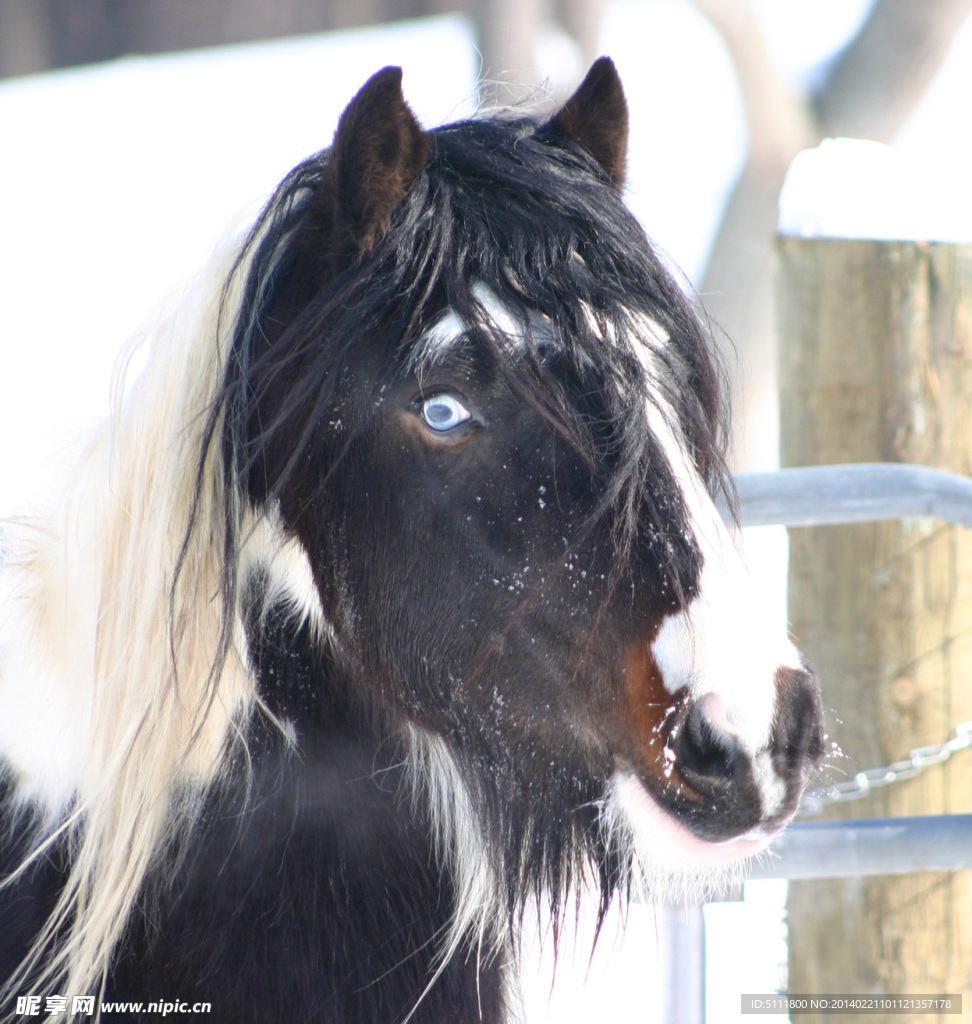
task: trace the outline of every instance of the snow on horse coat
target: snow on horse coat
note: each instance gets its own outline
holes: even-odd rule
[[[548,120],[503,113],[423,131],[404,101],[397,68],[371,77],[343,113],[332,146],[289,174],[244,240],[211,264],[195,288],[153,326],[142,376],[130,387],[47,518],[8,525],[0,615],[1,963],[7,1012],[18,993],[93,993],[102,999],[208,1001],[207,1021],[503,1022],[516,1012],[516,950],[524,911],[538,902],[557,924],[578,891],[662,896],[691,889],[765,846],[790,818],[823,747],[817,684],[754,590],[714,499],[725,491],[723,384],[705,327],[622,202],[628,111],[614,65],[602,58],[564,107]]]

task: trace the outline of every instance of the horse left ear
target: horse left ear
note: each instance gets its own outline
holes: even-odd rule
[[[427,161],[428,143],[425,134],[405,100],[401,89],[402,71],[397,67],[387,67],[372,76],[357,93],[340,117],[326,169],[318,189],[316,236],[321,245],[318,255],[336,272],[346,261],[371,250],[387,230],[393,212],[403,200]]]
[[[629,118],[627,104],[620,79],[613,61],[607,57],[601,57],[591,67],[586,77],[573,95],[548,123],[548,127],[561,138],[575,143],[591,154],[604,170],[615,187],[620,191],[625,181]]]

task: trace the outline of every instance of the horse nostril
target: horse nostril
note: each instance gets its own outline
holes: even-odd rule
[[[774,762],[778,771],[783,775],[808,774],[822,761],[825,751],[825,734],[818,687],[815,676],[808,670],[789,670],[778,675],[778,686],[783,696],[776,716],[774,732]]]
[[[737,775],[742,756],[738,742],[733,734],[714,722],[704,698],[693,703],[681,723],[676,723],[671,734],[670,745],[675,755],[677,769],[684,779],[696,788],[701,784],[707,789],[730,782]]]

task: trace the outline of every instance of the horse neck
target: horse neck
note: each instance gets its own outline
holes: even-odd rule
[[[247,1020],[257,1004],[265,1019],[333,1019],[351,1023],[389,1019],[418,1022],[497,1023],[506,1019],[503,968],[464,947],[443,964],[440,956],[455,910],[456,881],[437,851],[429,807],[411,791],[401,742],[362,717],[353,695],[354,679],[316,643],[312,629],[270,609],[250,638],[250,655],[266,711],[255,711],[244,749],[211,795],[198,827],[185,840],[175,880],[167,876],[165,891],[174,894],[163,911],[163,928],[150,932],[149,915],[137,915],[130,946],[150,950],[138,961],[122,961],[112,983],[112,997],[128,999],[171,988],[198,993],[228,1019]],[[284,949],[292,977],[307,979],[302,992],[281,992],[276,1010],[271,1004]],[[233,978],[233,989],[215,993],[212,985]]]

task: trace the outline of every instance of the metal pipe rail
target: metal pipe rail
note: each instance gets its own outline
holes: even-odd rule
[[[951,472],[906,464],[884,463],[861,463],[790,469],[758,473],[739,473],[734,477],[739,499],[740,520],[743,526],[779,525],[804,526],[860,522],[916,516],[926,516],[972,528],[972,479]]]
[[[782,525],[807,526],[864,522],[921,515],[972,529],[972,479],[955,473],[907,464],[861,463],[790,469],[761,473],[742,473],[735,476],[742,526]],[[749,877],[794,879],[972,869],[972,814],[793,823],[767,853],[753,864]]]
[[[752,879],[799,879],[972,869],[972,814],[955,814],[817,822],[791,824],[774,843],[769,852],[754,862],[748,876]]]

